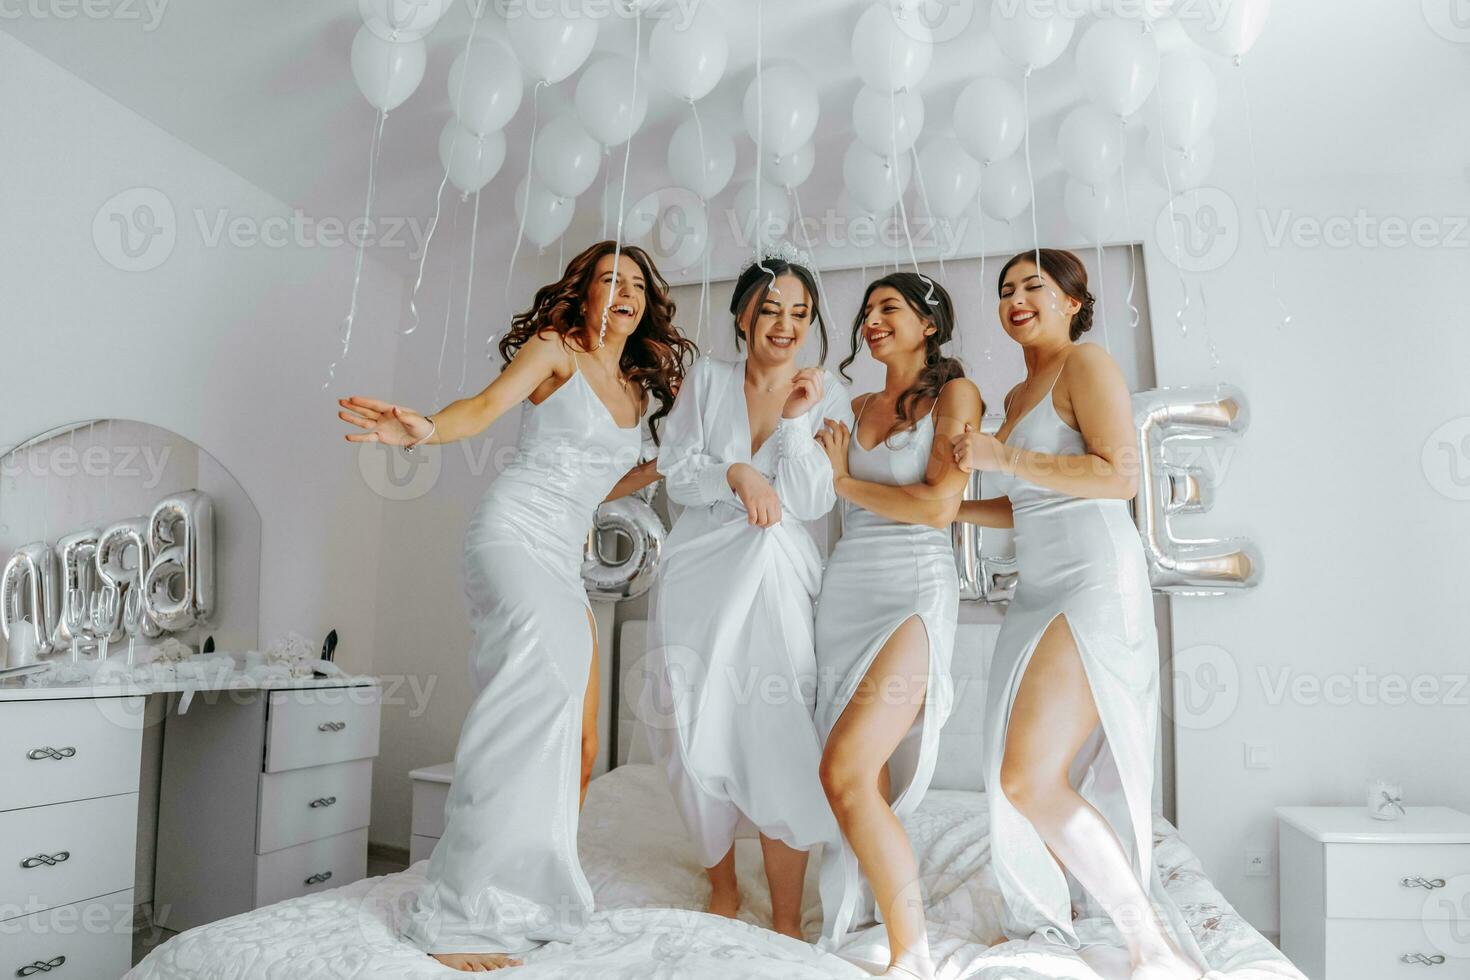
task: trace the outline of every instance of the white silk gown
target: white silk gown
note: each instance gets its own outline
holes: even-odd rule
[[[823,579],[816,619],[819,684],[817,718],[824,745],[880,650],[901,624],[916,616],[923,625],[929,647],[928,672],[922,706],[911,728],[889,760],[891,806],[901,820],[913,812],[927,792],[937,760],[939,735],[954,702],[950,672],[959,601],[958,577],[949,530],[894,521],[844,500],[842,536],[829,559]],[[933,408],[912,426],[867,449],[860,444],[854,422],[847,460],[850,474],[859,480],[897,486],[923,483],[935,433]],[[850,930],[873,923],[878,914],[850,846],[839,837],[840,845],[825,849],[821,878],[824,945],[834,949]]]
[[[819,780],[820,747],[812,713],[815,694],[813,602],[821,579],[820,554],[807,522],[823,517],[835,503],[830,462],[813,435],[824,417],[851,419],[847,388],[831,372],[826,373],[823,399],[800,418],[783,420],[752,456],[742,360],[728,363],[703,357],[692,368],[665,423],[657,464],[671,500],[684,506],[667,539],[652,601],[642,714],[655,758],[666,771],[675,800],[704,867],[713,867],[726,855],[740,831],[752,829],[802,851],[832,838],[836,827]],[[727,470],[735,463],[748,463],[765,475],[780,498],[782,520],[766,529],[749,524],[743,504],[727,482]]]
[[[430,859],[426,882],[404,919],[403,937],[428,953],[522,953],[548,940],[569,940],[585,925],[594,900],[577,855],[582,713],[594,638],[581,571],[584,549],[596,507],[639,457],[642,425],[622,429],[579,370],[540,404],[524,404],[517,450],[512,462],[488,487],[465,533],[462,571],[474,639],[469,665],[475,696],[460,734],[446,809],[446,828]]]
[[[991,855],[1004,905],[1003,926],[1008,936],[1022,940],[1034,935],[1075,948],[1096,943],[1119,944],[1122,939],[1079,891],[1079,903],[1089,911],[1073,923],[1071,885],[1029,821],[1012,806],[1001,789],[1000,774],[1011,711],[1025,671],[1043,633],[1055,618],[1063,615],[1075,641],[1101,721],[1071,767],[1071,784],[1103,815],[1122,843],[1133,871],[1186,957],[1205,962],[1180,914],[1161,886],[1152,858],[1152,799],[1158,710],[1158,646],[1151,593],[1141,542],[1125,501],[1075,497],[999,473],[995,485],[1012,503],[1019,580],[996,643],[987,694],[985,768],[991,825]],[[1058,417],[1050,391],[1017,423],[1007,438],[1007,445],[1051,455],[1077,456],[1087,452],[1082,435]]]

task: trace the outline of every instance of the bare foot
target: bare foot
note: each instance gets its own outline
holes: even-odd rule
[[[713,914],[736,919],[740,906],[740,896],[738,890],[712,890],[706,911]]]
[[[521,960],[502,954],[451,954],[429,954],[447,967],[466,972],[487,972],[504,968],[515,967],[523,965]]]

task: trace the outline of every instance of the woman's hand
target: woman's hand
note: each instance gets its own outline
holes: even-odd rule
[[[834,484],[849,475],[848,462],[848,453],[851,434],[844,422],[827,418],[814,436],[828,456],[832,468]]]
[[[816,366],[800,369],[793,377],[792,389],[783,407],[782,414],[784,418],[793,419],[805,415],[812,407],[820,402],[824,393],[824,371]]]
[[[745,506],[750,524],[761,527],[769,527],[781,522],[781,505],[777,493],[763,475],[751,465],[737,462],[727,469],[727,481]]]
[[[967,472],[978,470],[985,472],[1008,472],[1007,462],[1009,457],[1006,445],[991,435],[975,431],[970,424],[966,423],[964,433],[955,440],[954,459],[956,465]]]
[[[409,446],[417,443],[429,435],[434,426],[427,418],[411,410],[375,399],[353,396],[346,399],[339,399],[339,418],[366,431],[361,433],[349,433],[344,437],[351,442],[376,442],[392,446]]]

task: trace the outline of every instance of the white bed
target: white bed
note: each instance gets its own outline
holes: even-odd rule
[[[599,978],[862,978],[887,959],[882,926],[853,935],[836,956],[768,931],[769,907],[756,840],[740,840],[736,851],[744,904],[739,922],[704,914],[705,881],[660,771],[642,762],[637,701],[646,624],[627,621],[619,635],[622,692],[618,721],[618,767],[593,781],[581,820],[578,847],[599,908],[590,927],[574,944],[551,944],[527,956],[516,980]],[[932,947],[943,979],[1025,980],[1126,978],[1128,964],[1022,942],[1001,943],[989,867],[986,799],[976,759],[993,626],[961,624],[955,653],[956,709],[946,728],[934,788],[906,825],[922,865]],[[127,980],[304,980],[336,978],[403,980],[457,975],[398,939],[396,925],[428,864],[420,861],[405,872],[369,879],[191,929],[156,949],[127,976]],[[1272,945],[1237,914],[1207,879],[1197,859],[1166,820],[1155,817],[1156,863],[1218,976],[1236,980],[1305,980]],[[820,929],[815,855],[809,866],[804,928],[813,938]]]

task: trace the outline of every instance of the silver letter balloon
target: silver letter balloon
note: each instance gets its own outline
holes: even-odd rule
[[[585,552],[582,573],[585,588],[592,599],[618,600],[636,597],[648,591],[656,578],[666,531],[661,518],[641,493],[602,503],[597,509]],[[600,542],[608,533],[630,541],[628,556],[622,558],[605,554]],[[651,487],[645,492],[651,495]]]

